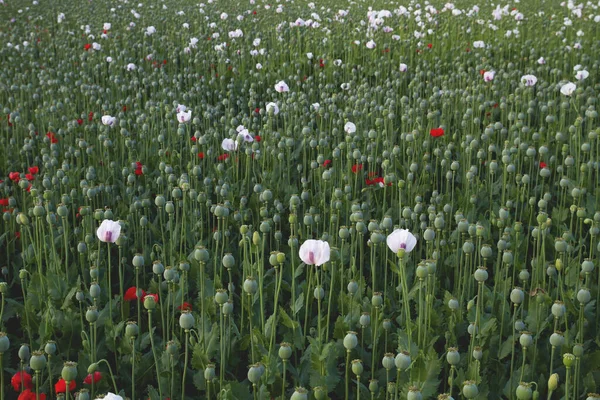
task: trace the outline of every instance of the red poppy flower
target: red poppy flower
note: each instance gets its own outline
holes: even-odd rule
[[[9,179],[13,181],[14,183],[18,183],[20,180],[20,173],[18,172],[10,172],[9,175]]]
[[[26,178],[29,182],[30,181],[35,179],[33,174],[26,174]]]
[[[65,393],[66,391],[66,383],[64,379],[60,378],[56,384],[55,385],[55,392],[58,393]],[[76,388],[76,383],[74,380],[69,382],[69,392],[73,392]]]
[[[444,129],[442,128],[434,128],[430,130],[430,135],[433,137],[440,137],[444,135]]]
[[[159,301],[159,295],[154,293],[149,293],[146,295],[154,297],[155,303],[158,303]]]
[[[257,113],[260,113],[260,108],[256,107],[258,108],[255,108],[255,111],[254,109],[255,113],[259,114]]]
[[[129,287],[131,288],[127,289],[124,295],[124,301],[135,301],[137,298],[137,288],[135,287]],[[142,288],[141,293],[141,297],[140,297],[142,300],[145,295],[146,297],[146,293]]]
[[[7,122],[9,127],[12,127],[13,125],[10,120],[10,114],[7,114]]]
[[[193,142],[197,142],[197,138],[194,136],[193,136],[189,139]]]
[[[78,125],[80,125],[80,127],[83,123],[83,119],[77,119]]]
[[[27,389],[20,393],[19,397],[18,395],[18,400],[35,400],[37,399],[36,395],[37,394],[29,389]],[[39,400],[46,400],[46,396],[44,393],[40,393],[39,396]]]
[[[256,142],[261,142],[261,140],[262,140],[260,135],[256,135],[255,134],[254,139]]]
[[[20,239],[21,235],[21,233],[17,231],[16,233],[15,231],[15,237],[16,239]]]
[[[180,310],[187,310],[192,311],[192,305],[190,303],[186,302],[183,303],[183,304],[177,307]]]
[[[361,164],[354,164],[352,167],[352,172],[356,174],[357,172],[362,170],[363,169],[363,165]]]
[[[103,30],[103,34],[107,34],[107,30]]]
[[[0,206],[7,207],[9,204],[9,198],[4,198],[0,199]]]
[[[34,174],[34,175],[38,173],[39,171],[39,167],[35,166],[31,167],[28,168],[29,173]]]
[[[88,117],[88,121],[90,121],[90,123],[93,119],[94,114],[93,112],[89,112]]]
[[[198,154],[198,158],[203,159],[204,159],[205,155],[203,152],[199,152]]]
[[[165,60],[167,59],[163,60],[163,65],[166,65],[167,64],[167,60]]]
[[[46,138],[47,137],[50,139],[51,143],[58,143],[58,139],[53,132],[49,132],[46,134]]]
[[[92,374],[88,374],[86,378],[84,379],[83,383],[88,385],[92,384],[92,380],[94,384],[95,383],[99,382],[102,378],[102,374],[98,371],[96,371]]]
[[[92,47],[92,45],[88,43],[89,44],[85,44],[84,46],[84,50],[87,51]]]
[[[430,49],[432,48],[432,44],[430,43],[426,45],[428,46],[427,47]]]
[[[228,157],[229,159],[229,154],[225,153],[218,156],[218,161],[223,161],[227,159]]]
[[[479,71],[480,75],[484,75],[486,71],[485,69],[482,69]]]
[[[33,387],[31,375],[25,371],[18,371],[11,377],[11,384],[14,390],[18,392],[21,391],[21,385],[25,389],[30,389]]]
[[[127,107],[125,104],[122,108],[123,112],[126,112],[127,111]]]
[[[539,164],[539,167],[542,168],[542,169],[547,167],[547,164],[545,162],[541,161]]]
[[[26,189],[26,190],[29,194],[31,191],[32,186],[30,183],[29,185]]]
[[[137,168],[136,168],[134,172],[135,174],[135,175],[139,176],[143,175],[143,171],[141,167]]]
[[[253,15],[256,15],[257,13],[257,12],[255,9],[253,12]]]
[[[331,164],[333,162],[329,159],[328,159],[323,162],[323,166],[324,168],[328,168]]]

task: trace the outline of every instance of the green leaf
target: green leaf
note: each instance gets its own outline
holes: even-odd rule
[[[279,307],[279,315],[281,318],[281,323],[288,328],[293,329],[299,328],[299,323],[296,321],[292,320],[285,310],[281,307]]]
[[[209,358],[203,350],[201,344],[195,344],[192,350],[192,357],[191,364],[194,369],[199,370],[203,370],[209,362]]]
[[[502,359],[507,356],[511,353],[514,340],[512,335],[507,338],[507,339],[501,346],[499,355],[499,359]]]
[[[296,300],[292,310],[294,315],[298,313],[302,308],[304,304],[304,293],[303,294],[302,292]]]

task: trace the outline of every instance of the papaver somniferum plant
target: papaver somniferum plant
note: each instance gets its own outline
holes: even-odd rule
[[[600,127],[597,108],[600,95],[600,6],[594,2],[553,1],[359,2],[349,0],[277,2],[261,1],[177,1],[145,2],[6,0],[0,6],[0,393],[0,399],[327,399],[597,399],[600,391],[600,259]]]

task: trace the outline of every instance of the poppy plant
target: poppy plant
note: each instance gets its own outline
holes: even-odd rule
[[[49,132],[46,134],[46,138],[47,136],[53,144],[58,143],[58,139],[53,132]]]
[[[407,253],[412,251],[416,245],[417,241],[416,237],[409,231],[404,229],[396,229],[387,237],[386,242],[391,251],[397,254],[401,249]]]
[[[30,389],[33,387],[32,380],[32,376],[25,371],[21,370],[16,372],[11,379],[11,384],[14,390],[18,392],[23,388],[26,389]]]
[[[328,243],[324,241],[318,240],[309,239],[304,242],[301,246],[299,250],[299,255],[301,259],[305,264],[310,265],[315,265],[320,266],[324,264],[329,261],[330,257],[330,247]]]
[[[88,374],[84,380],[83,383],[89,385],[93,383],[91,382],[95,383],[99,382],[102,378],[102,374],[98,371],[96,371],[92,374]]]
[[[444,129],[442,128],[432,128],[430,131],[430,136],[435,137],[440,137],[444,135]]]
[[[351,169],[353,170],[351,171],[355,174],[362,170],[363,168],[363,164],[354,164]]]
[[[187,310],[192,311],[192,305],[190,303],[186,302],[182,303],[184,304],[178,306],[177,308],[180,310]]]
[[[135,287],[131,287],[124,292],[124,296],[123,300],[126,301],[131,302],[129,301],[134,301],[139,298],[139,299],[143,299],[146,295],[146,293],[143,289],[139,289],[139,290]],[[138,298],[138,292],[142,292],[140,293]]]
[[[39,393],[39,395],[36,395],[36,393],[30,389],[27,389],[22,392],[19,395],[17,400],[46,400],[46,394],[43,393]]]
[[[66,391],[66,382],[64,379],[60,378],[55,385],[55,391],[57,394],[60,393],[65,393]],[[69,392],[73,392],[76,388],[76,382],[73,380],[69,382]]]
[[[102,221],[102,222],[96,233],[99,240],[103,242],[111,243],[115,243],[118,238],[119,238],[121,230],[121,226],[118,221],[107,220]]]

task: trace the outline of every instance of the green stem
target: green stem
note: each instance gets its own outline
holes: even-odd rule
[[[189,336],[189,329],[185,329],[185,347],[184,364],[182,378],[182,392],[181,399],[184,400],[185,398],[185,381],[187,370],[188,356],[189,350],[188,352]]]

